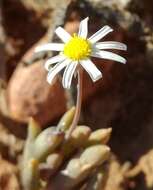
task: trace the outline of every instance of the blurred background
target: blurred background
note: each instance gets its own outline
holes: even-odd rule
[[[93,129],[112,127],[113,131],[110,141],[110,145],[113,155],[110,162],[109,175],[108,181],[105,190],[153,190],[153,0],[82,0],[78,1],[66,0],[1,0],[0,3],[0,189],[5,190],[18,190],[20,182],[17,175],[18,165],[18,159],[22,152],[27,132],[27,124],[29,117],[33,117],[41,124],[42,128],[56,124],[59,119],[70,105],[75,101],[75,85],[71,92],[65,92],[58,77],[52,86],[48,85],[46,81],[46,72],[43,66],[44,60],[53,54],[33,55],[33,50],[36,45],[47,42],[60,40],[54,34],[54,28],[60,25],[72,34],[77,32],[80,20],[89,16],[89,35],[94,33],[104,25],[107,24],[114,28],[114,32],[106,37],[105,40],[119,41],[128,45],[128,52],[116,52],[127,58],[127,64],[123,65],[119,63],[108,61],[95,59],[94,61],[103,73],[103,79],[93,84],[87,74],[84,72],[84,78],[83,101],[81,119],[80,123],[88,125]]]

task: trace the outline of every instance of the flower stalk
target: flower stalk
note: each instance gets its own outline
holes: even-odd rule
[[[81,67],[80,67],[77,72],[78,79],[77,92],[77,96],[76,109],[75,113],[74,118],[71,125],[69,130],[66,135],[66,139],[70,139],[69,138],[71,135],[73,131],[77,125],[80,117],[81,112],[82,98],[83,81],[83,71]]]

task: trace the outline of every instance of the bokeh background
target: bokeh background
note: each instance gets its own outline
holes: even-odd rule
[[[46,84],[46,72],[43,66],[45,59],[53,54],[50,53],[37,56],[33,55],[33,50],[36,45],[50,41],[56,41],[60,40],[54,34],[54,28],[60,25],[72,34],[77,32],[80,20],[89,16],[89,30],[91,34],[100,29],[103,25],[107,24],[114,28],[114,32],[104,39],[108,40],[119,41],[127,44],[128,48],[128,52],[118,52],[128,60],[126,65],[109,61],[101,60],[94,60],[103,73],[103,79],[93,84],[85,72],[84,75],[84,82],[82,111],[80,123],[88,125],[93,129],[112,127],[113,130],[110,145],[113,155],[110,162],[109,177],[105,190],[146,190],[153,189],[153,0],[82,0],[78,1],[58,0],[1,0],[0,3],[0,189],[5,190],[18,190],[20,182],[17,175],[18,165],[18,159],[22,152],[26,136],[28,118],[32,116],[41,124],[42,128],[55,124],[70,105],[75,104],[75,81],[71,92],[64,91],[61,85],[60,76],[56,80],[52,86]]]

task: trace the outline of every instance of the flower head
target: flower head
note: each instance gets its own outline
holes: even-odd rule
[[[48,51],[57,51],[61,52],[58,55],[51,58],[46,61],[45,67],[49,72],[47,78],[47,82],[51,83],[55,77],[61,70],[65,68],[62,83],[64,88],[70,88],[72,79],[74,74],[77,69],[78,65],[81,65],[87,72],[93,81],[94,82],[98,80],[103,76],[101,72],[90,59],[90,57],[102,58],[115,61],[126,64],[126,59],[114,53],[105,50],[111,49],[122,50],[127,50],[127,46],[122,43],[113,41],[97,42],[104,37],[109,33],[113,31],[113,29],[107,25],[103,27],[89,38],[87,38],[88,32],[88,17],[80,22],[79,30],[78,34],[75,34],[72,36],[68,33],[61,27],[59,27],[54,31],[64,43],[49,43],[36,47],[35,52]],[[51,67],[54,63],[56,66]]]
[[[74,35],[70,41],[66,44],[65,44],[63,52],[64,55],[71,59],[75,61],[75,60],[78,61],[82,59],[84,59],[90,56],[91,51],[91,47],[92,47],[89,41],[83,38],[78,36],[75,33]]]

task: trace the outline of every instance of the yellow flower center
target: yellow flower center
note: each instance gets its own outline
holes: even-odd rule
[[[84,39],[80,37],[75,34],[74,34],[72,38],[69,42],[65,44],[64,49],[64,55],[73,60],[80,60],[86,58],[90,55],[91,51],[91,45],[88,40]]]

